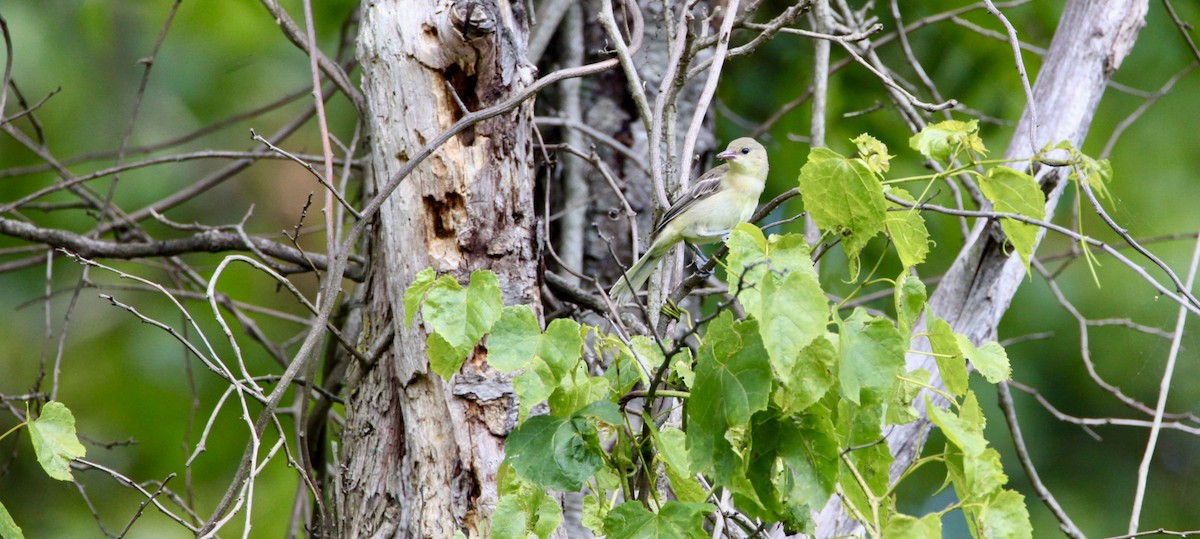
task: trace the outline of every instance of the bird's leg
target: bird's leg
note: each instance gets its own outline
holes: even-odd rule
[[[693,262],[698,271],[700,269],[708,264],[709,260],[697,246],[691,243],[687,243],[688,247],[692,250],[695,257]]]

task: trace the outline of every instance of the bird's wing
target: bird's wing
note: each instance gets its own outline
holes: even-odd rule
[[[685,195],[676,200],[674,204],[670,207],[654,230],[653,235],[657,236],[666,224],[670,222],[699,201],[707,198],[715,193],[720,189],[722,176],[729,171],[729,165],[725,164],[711,169],[699,178]]]

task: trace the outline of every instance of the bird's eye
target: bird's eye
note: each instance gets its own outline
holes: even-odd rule
[[[744,155],[750,153],[750,149],[749,147],[745,147],[741,149],[740,153]]]

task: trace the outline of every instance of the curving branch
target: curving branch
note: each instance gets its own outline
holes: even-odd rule
[[[306,252],[262,238],[245,237],[239,233],[216,230],[208,230],[186,238],[163,240],[140,243],[116,242],[90,238],[64,230],[44,228],[12,219],[0,218],[0,234],[71,251],[85,258],[128,259],[175,256],[184,254],[204,252],[212,253],[230,251],[255,251],[295,265],[294,268],[284,269],[285,274],[327,269],[329,264],[328,256]],[[355,281],[365,280],[365,269],[359,259],[347,266],[345,276]]]

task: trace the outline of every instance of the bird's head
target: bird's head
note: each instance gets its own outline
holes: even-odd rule
[[[768,169],[768,160],[765,148],[755,140],[747,137],[743,137],[731,141],[724,152],[718,153],[717,158],[727,161],[734,172],[759,177],[765,179]]]

